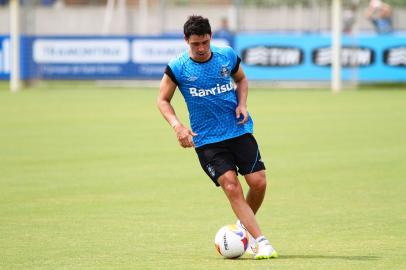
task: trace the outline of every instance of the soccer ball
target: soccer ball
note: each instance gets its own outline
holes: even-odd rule
[[[224,257],[230,259],[234,259],[239,257],[243,255],[247,248],[248,244],[247,233],[245,229],[241,228],[234,224],[230,224],[232,225],[227,225],[220,228],[216,234],[215,239],[215,245],[218,252]]]

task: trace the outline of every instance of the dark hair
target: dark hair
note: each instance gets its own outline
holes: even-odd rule
[[[184,26],[184,34],[186,39],[189,39],[191,35],[195,35],[202,36],[207,34],[211,35],[211,27],[208,19],[201,16],[195,15],[191,15],[185,23]]]

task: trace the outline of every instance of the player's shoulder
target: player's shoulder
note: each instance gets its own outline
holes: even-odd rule
[[[234,50],[234,49],[227,45],[219,46],[221,45],[211,45],[211,50],[213,53],[226,54],[235,53]]]
[[[213,53],[214,54],[220,56],[224,59],[225,58],[229,59],[233,61],[236,59],[237,55],[233,48],[232,48],[229,46],[223,45],[225,46],[213,46],[212,44],[211,49]]]
[[[182,66],[189,60],[189,56],[187,51],[184,51],[169,61],[168,65],[172,68]]]

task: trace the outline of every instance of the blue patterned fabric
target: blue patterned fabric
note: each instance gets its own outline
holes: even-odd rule
[[[236,137],[244,134],[253,132],[253,123],[251,118],[243,125],[236,123],[242,119],[236,119],[235,110],[237,106],[237,96],[231,75],[238,70],[239,58],[231,47],[218,47],[211,45],[212,56],[207,62],[197,62],[191,59],[187,51],[169,62],[168,66],[174,77],[174,81],[178,86],[184,98],[188,108],[189,114],[189,118],[192,131],[199,134],[193,138],[196,147],[211,143],[217,142]]]

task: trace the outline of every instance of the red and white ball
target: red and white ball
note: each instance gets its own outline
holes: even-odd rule
[[[224,257],[230,259],[234,259],[239,257],[243,255],[247,249],[248,243],[247,234],[246,230],[234,224],[230,224],[232,225],[227,225],[220,228],[216,234],[215,239],[215,245],[218,252]]]

